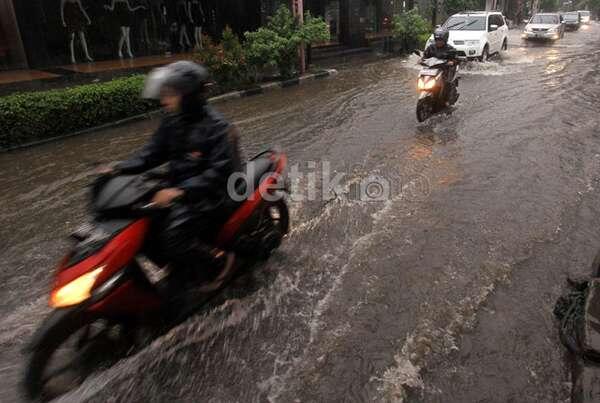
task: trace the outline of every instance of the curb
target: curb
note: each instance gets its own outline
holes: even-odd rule
[[[242,91],[235,91],[208,99],[209,104],[223,103],[232,100],[263,94],[272,91],[302,84],[308,81],[312,81],[334,76],[338,74],[337,69],[328,69],[289,80],[268,83]],[[5,148],[0,148],[0,153],[14,151],[35,146],[44,144],[58,140],[94,132],[120,126],[153,117],[160,114],[162,110],[158,109],[147,112],[97,126],[81,130],[76,132],[45,139]]]
[[[306,75],[293,79],[269,83],[265,84],[241,91],[236,91],[228,93],[209,99],[209,104],[214,104],[236,99],[248,97],[266,93],[271,91],[290,87],[303,84],[308,81],[316,80],[337,75],[338,71],[334,69],[329,69]]]

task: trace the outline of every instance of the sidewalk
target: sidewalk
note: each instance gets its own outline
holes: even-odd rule
[[[155,67],[168,64],[174,61],[192,59],[193,53],[183,53],[166,56],[154,56],[140,57],[133,59],[121,59],[88,63],[73,64],[41,69],[23,70],[0,71],[0,97],[16,92],[38,91],[109,80],[117,77],[139,73],[144,73]]]

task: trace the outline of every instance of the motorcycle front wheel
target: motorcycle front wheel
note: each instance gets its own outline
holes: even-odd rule
[[[41,335],[39,343],[31,349],[29,360],[25,372],[23,383],[23,388],[27,397],[32,400],[50,401],[76,388],[90,375],[116,353],[115,344],[109,334],[113,328],[106,321],[82,314],[67,316],[62,320],[54,321],[51,326],[46,326]]]
[[[417,118],[418,122],[423,122],[433,115],[434,109],[433,100],[429,97],[423,98],[418,100],[416,111]]]

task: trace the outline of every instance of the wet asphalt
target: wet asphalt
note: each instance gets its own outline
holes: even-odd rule
[[[600,26],[593,25],[554,44],[522,44],[517,32],[511,32],[510,51],[486,64],[470,63],[461,72],[460,99],[456,107],[422,124],[416,123],[416,59],[364,57],[342,64],[337,77],[217,106],[241,131],[246,156],[275,145],[286,152],[297,172],[290,201],[293,229],[278,252],[243,282],[232,285],[224,297],[157,340],[141,352],[93,375],[79,388],[64,396],[61,401],[349,402],[376,401],[443,402],[568,402],[571,388],[570,363],[559,341],[552,311],[556,298],[566,290],[566,276],[587,276],[600,242],[600,142],[598,112],[600,104]],[[0,402],[21,401],[17,385],[24,361],[19,351],[48,311],[46,302],[53,268],[68,244],[65,236],[85,219],[86,185],[92,180],[94,164],[124,158],[146,141],[158,121],[152,120],[0,155],[0,204],[2,208],[0,276]],[[338,190],[329,192],[325,172],[341,177]]]

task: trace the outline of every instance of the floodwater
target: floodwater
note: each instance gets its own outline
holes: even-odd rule
[[[569,401],[572,376],[551,315],[554,302],[565,288],[565,277],[586,275],[600,241],[600,144],[598,112],[600,105],[600,26],[593,25],[554,44],[523,46],[515,31],[508,54],[487,64],[471,63],[463,71],[457,107],[422,124],[416,124],[415,58],[369,59],[343,65],[338,77],[217,107],[240,127],[245,152],[248,156],[274,144],[286,152],[302,174],[293,181],[292,230],[279,251],[268,262],[256,268],[251,284],[233,285],[220,300],[161,337],[139,353],[93,375],[82,386],[59,399],[63,401],[348,402],[376,401],[445,402]],[[0,275],[0,402],[20,401],[18,382],[24,361],[19,351],[48,311],[46,300],[53,268],[67,246],[66,235],[85,219],[86,184],[92,179],[94,164],[126,157],[146,140],[157,121],[146,121],[124,127],[0,155],[0,204],[2,208]],[[340,186],[349,190],[377,178],[383,185],[383,201],[352,193],[322,191],[324,169],[341,175]]]

